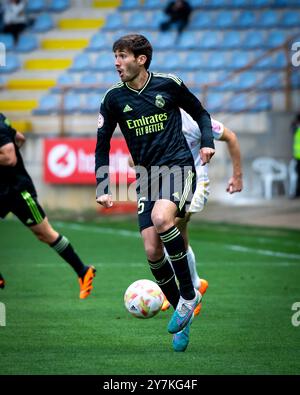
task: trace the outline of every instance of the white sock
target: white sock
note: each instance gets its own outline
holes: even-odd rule
[[[196,261],[194,253],[190,245],[189,246],[187,252],[187,258],[190,271],[191,277],[194,287],[194,288],[199,289],[201,284],[201,282],[196,269]]]

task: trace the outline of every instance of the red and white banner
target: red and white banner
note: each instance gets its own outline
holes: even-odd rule
[[[84,138],[61,138],[57,139],[44,139],[44,181],[48,183],[65,184],[96,184],[95,171],[95,155],[96,139]],[[135,173],[128,165],[129,152],[124,138],[114,138],[111,140],[110,159],[110,181],[117,184],[132,182],[135,178]]]

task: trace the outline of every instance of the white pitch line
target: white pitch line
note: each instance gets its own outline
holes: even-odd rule
[[[126,237],[130,237],[139,238],[141,237],[140,233],[136,231],[132,231],[121,229],[95,227],[85,225],[70,223],[59,222],[55,222],[56,226],[66,227],[72,229],[72,230],[87,231],[98,233],[107,234],[118,235]],[[262,249],[256,249],[242,246],[238,245],[222,244],[215,242],[205,243],[208,244],[217,244],[233,251],[249,253],[249,252],[259,254],[257,255],[271,256],[281,258],[293,259],[300,260],[300,254],[293,254],[275,251]],[[197,240],[192,240],[193,244],[194,242],[198,243],[201,241]]]

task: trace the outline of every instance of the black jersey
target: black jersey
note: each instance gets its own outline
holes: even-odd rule
[[[185,109],[197,122],[202,133],[202,146],[214,148],[210,116],[202,106],[200,102],[187,88],[179,78],[171,74],[149,73],[149,77],[142,90],[134,90],[125,83],[119,82],[106,92],[101,104],[98,127],[95,164],[96,170],[103,166],[108,166],[109,160],[110,139],[118,123],[124,136],[135,165],[144,167],[148,170],[153,166],[166,166],[171,167],[175,165],[184,166],[194,166],[193,158],[182,131],[182,123],[179,107]],[[103,178],[97,177],[97,184],[103,180]]]
[[[15,166],[6,166],[0,165],[0,198],[17,191],[21,191],[26,190],[36,197],[36,192],[32,181],[24,166],[23,160],[20,153],[18,148],[15,143],[15,137],[16,131],[11,127],[9,122],[6,117],[2,114],[0,114],[0,147],[1,147],[9,143],[14,143],[17,158],[17,162]]]

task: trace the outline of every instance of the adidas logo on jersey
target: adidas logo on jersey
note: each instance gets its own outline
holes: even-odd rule
[[[29,217],[26,221],[26,225],[27,223],[28,225],[33,223],[34,221],[30,218]]]
[[[132,109],[127,103],[123,110],[123,112],[127,112],[132,111]]]
[[[179,193],[177,192],[175,192],[171,195],[173,196],[177,199],[180,200]]]

